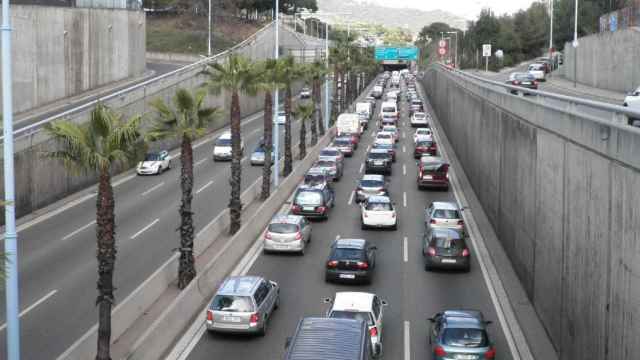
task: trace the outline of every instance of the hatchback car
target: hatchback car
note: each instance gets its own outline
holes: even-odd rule
[[[336,137],[333,142],[332,146],[338,149],[343,153],[345,157],[352,157],[354,152],[354,146],[349,135],[346,137]]]
[[[216,140],[214,144],[213,153],[213,161],[228,160],[232,160],[232,141],[230,132],[226,132],[219,136]],[[242,156],[244,149],[244,144],[241,139],[240,150],[240,156]]]
[[[266,335],[267,326],[274,310],[278,308],[280,290],[277,283],[257,276],[234,276],[226,278],[218,289],[207,310],[206,317],[206,325],[208,330],[214,332],[240,333]]]
[[[314,163],[313,167],[319,168],[325,170],[332,179],[332,181],[339,181],[342,176],[342,168],[338,164],[336,160],[332,158],[325,158],[321,157]]]
[[[139,175],[158,175],[167,170],[171,168],[172,159],[168,151],[164,150],[163,151],[151,153],[146,154],[143,161],[139,162],[136,168],[136,173]]]
[[[425,127],[429,126],[428,118],[425,112],[415,112],[411,115],[410,122],[411,126],[414,127]]]
[[[472,310],[446,310],[436,314],[428,320],[431,322],[431,328],[429,332],[429,341],[434,360],[462,359],[475,360],[493,360],[496,356],[496,351],[487,331],[487,326],[492,322],[484,320],[484,316],[480,311]]]
[[[391,155],[387,150],[383,149],[371,149],[367,155],[365,162],[365,173],[383,173],[387,175],[392,175],[392,159]]]
[[[448,173],[449,165],[444,159],[438,156],[422,156],[418,163],[417,186],[420,190],[427,188],[436,188],[448,190],[449,186],[449,177]]]
[[[350,319],[355,319],[364,321],[368,327],[374,356],[378,356],[382,354],[383,336],[383,328],[384,308],[388,305],[386,301],[382,300],[375,294],[363,292],[336,292],[334,299],[326,298],[325,302],[331,304],[331,307],[327,313],[327,317],[331,318]]]
[[[380,143],[394,145],[395,143],[394,134],[386,132],[378,132],[374,141],[375,144]]]
[[[311,225],[303,216],[293,215],[277,215],[273,217],[264,234],[264,246],[263,248],[265,253],[278,251],[279,252],[295,252],[304,255],[307,245],[311,240]]]
[[[434,156],[437,154],[437,147],[435,141],[430,137],[424,136],[426,137],[419,137],[415,143],[414,152],[414,159],[418,159],[425,155]]]
[[[464,235],[465,233],[465,225],[460,210],[456,204],[449,202],[433,202],[425,211],[425,224],[427,229],[446,228],[454,229]]]
[[[328,159],[333,159],[338,163],[338,167],[342,170],[344,162],[344,154],[342,154],[340,150],[334,147],[326,147],[321,150],[319,154],[319,158]]]
[[[260,143],[256,147],[252,153],[250,159],[250,164],[253,166],[260,165],[264,165],[265,163],[265,150],[264,145]],[[271,153],[271,164],[273,164],[275,160],[275,154],[273,150]]]
[[[394,125],[384,125],[381,130],[381,132],[393,134],[394,142],[398,142],[400,137],[400,134],[397,127]]]
[[[426,127],[428,128],[420,128],[415,131],[413,137],[414,144],[416,143],[419,138],[429,137],[433,137],[433,132],[430,128]]]
[[[377,228],[386,228],[396,230],[397,228],[397,214],[393,203],[388,196],[379,196],[370,196],[361,203],[361,225],[362,229]]]
[[[538,82],[535,77],[531,74],[527,73],[519,73],[518,72],[510,74],[509,78],[506,82],[506,84],[514,86],[522,87],[523,88],[537,90],[538,88]],[[512,94],[517,94],[519,91],[512,89],[508,89],[506,90]],[[523,92],[523,94],[527,94],[527,92]]]
[[[355,201],[358,203],[366,199],[370,196],[384,196],[388,195],[387,181],[383,175],[373,174],[365,174],[362,178],[358,183],[355,193]]]
[[[333,192],[326,186],[318,186],[300,185],[296,191],[291,208],[291,213],[295,215],[300,215],[309,218],[315,218],[328,219],[330,210],[334,205],[335,200]]]
[[[429,229],[424,235],[422,240],[423,244],[423,255],[425,259],[425,270],[429,271],[435,268],[442,269],[463,270],[467,272],[470,270],[470,252],[463,236],[457,230],[443,228]]]
[[[391,154],[392,160],[392,162],[396,162],[396,151],[395,146],[387,143],[375,143],[372,145],[372,149],[382,149],[387,151]]]
[[[371,283],[375,266],[375,253],[377,248],[364,239],[338,239],[332,243],[329,256],[326,263],[325,278],[325,282],[334,281],[357,282]]]

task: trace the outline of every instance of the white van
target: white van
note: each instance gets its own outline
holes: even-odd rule
[[[398,109],[397,105],[395,101],[387,101],[382,103],[380,113],[380,118],[382,119],[387,118],[391,118],[398,119]]]
[[[338,136],[346,134],[355,134],[359,136],[362,132],[362,127],[360,121],[360,117],[355,113],[344,113],[339,115],[336,122],[337,134]]]
[[[360,114],[361,113],[366,113],[367,116],[370,120],[372,113],[372,104],[369,102],[358,102],[360,103],[356,103],[356,113]]]
[[[228,160],[232,160],[232,147],[231,132],[225,132],[216,139],[214,144],[213,153],[213,161]],[[244,151],[244,144],[241,139],[241,157]]]

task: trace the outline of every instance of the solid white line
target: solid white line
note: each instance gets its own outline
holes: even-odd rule
[[[143,228],[132,236],[131,235],[131,239],[134,239],[157,223],[159,221],[159,217],[152,222]]]
[[[404,237],[403,242],[403,258],[404,262],[408,262],[408,241],[407,237]]]
[[[349,198],[348,203],[348,205],[351,205],[354,197],[355,191],[352,191]]]
[[[213,184],[213,180],[211,180],[208,182],[199,189],[196,192],[197,195],[199,193],[208,187]]]
[[[404,321],[404,360],[409,360],[411,359],[410,346],[410,322],[408,321]]]
[[[202,164],[206,161],[207,161],[207,158],[204,158],[198,161],[194,164],[194,167],[196,167]]]
[[[138,176],[136,174],[132,174],[117,180],[117,181],[114,182],[112,186],[115,187],[116,187]]]
[[[145,196],[147,195],[151,192],[159,188],[164,185],[164,182],[162,182],[150,188],[141,194],[143,195],[141,196]]]
[[[89,223],[63,237],[62,240],[66,240],[81,232],[82,231],[95,224],[97,222],[94,220]]]
[[[364,168],[364,164],[363,162],[360,166],[359,171],[359,173],[362,173]]]
[[[407,197],[406,192],[403,192],[403,206],[406,207],[407,207]]]
[[[57,290],[53,290],[41,298],[33,304],[22,311],[19,315],[20,318],[28,313],[36,307],[44,302],[51,297],[57,293]],[[0,326],[0,331],[1,331],[5,330],[7,326],[6,323],[1,325]]]
[[[403,164],[403,175],[407,176],[406,175],[406,164]]]

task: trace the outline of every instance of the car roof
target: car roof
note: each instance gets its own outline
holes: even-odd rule
[[[339,248],[364,249],[366,245],[366,240],[362,239],[338,239],[334,241],[334,247]]]
[[[420,159],[420,162],[423,164],[437,163],[441,163],[443,164],[447,162],[440,156],[422,155]]]
[[[335,360],[351,360],[362,359],[367,340],[366,336],[367,326],[363,320],[349,319],[323,318],[312,318],[308,317],[302,319],[298,324],[296,331],[290,346],[287,350],[284,359],[289,360],[308,360],[312,359]]]
[[[332,306],[332,310],[343,311],[369,311],[372,309],[373,299],[375,295],[371,293],[361,292],[336,292],[334,300]]]
[[[442,313],[445,320],[446,327],[451,328],[470,328],[483,329],[486,327],[483,316],[481,312],[477,310],[447,310]]]
[[[219,137],[219,139],[231,139],[231,134],[230,132],[226,132],[222,134]]]
[[[433,202],[432,205],[435,209],[456,210],[460,210],[459,209],[457,205],[451,202],[440,202],[436,201],[438,202]]]
[[[389,197],[388,196],[372,195],[374,196],[369,196],[367,200],[370,203],[391,203],[391,201]]]
[[[332,146],[328,146],[322,149],[320,150],[322,151],[327,150],[339,152],[341,151],[337,148]]]
[[[256,288],[262,280],[262,277],[254,276],[232,276],[225,279],[219,288],[216,294],[219,295],[228,295],[247,296],[251,296]]]
[[[375,174],[367,174],[363,176],[361,180],[373,180],[384,181],[384,177],[383,175]]]
[[[285,214],[278,214],[273,217],[270,223],[270,224],[274,223],[291,224],[299,224],[303,218],[302,216]]]

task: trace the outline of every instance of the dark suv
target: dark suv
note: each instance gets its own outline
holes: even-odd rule
[[[492,321],[485,321],[482,312],[475,310],[446,310],[436,314],[428,320],[432,323],[429,335],[429,341],[433,355],[433,360],[461,359],[493,360],[496,356],[496,350],[489,338],[486,328]]]
[[[361,239],[337,239],[332,244],[330,254],[326,264],[325,281],[334,281],[358,282],[371,283],[373,270],[375,266],[375,254],[376,246],[371,246],[368,241]]]
[[[365,162],[366,166],[366,173],[383,173],[388,175],[392,175],[392,156],[387,150],[383,149],[371,149],[368,154]]]
[[[315,218],[328,219],[330,209],[334,206],[335,201],[333,191],[326,185],[318,184],[316,185],[300,185],[296,191],[291,208],[291,213],[295,215],[300,215],[309,218]]]

